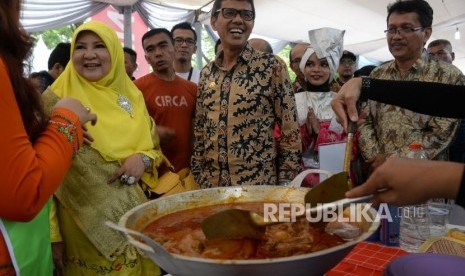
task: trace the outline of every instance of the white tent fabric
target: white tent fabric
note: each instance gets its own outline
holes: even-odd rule
[[[104,9],[108,4],[86,0],[27,0],[23,2],[21,21],[26,30],[32,32],[55,28],[75,23],[82,22],[94,14],[95,14]]]
[[[157,27],[165,27],[168,25],[173,26],[178,23],[186,21],[193,24],[195,19],[195,11],[178,8],[171,8],[162,6],[149,2],[140,2],[133,7],[141,16],[148,26]]]
[[[34,51],[31,57],[31,66],[32,64],[31,72],[38,72],[44,70],[48,70],[48,59],[51,52],[47,47],[42,39],[40,38],[36,44]]]
[[[274,42],[274,49],[279,48],[275,43],[282,41],[289,42],[308,41],[308,30],[324,27],[330,27],[346,30],[344,48],[358,54],[375,60],[384,61],[393,59],[386,46],[386,40],[383,31],[386,27],[386,6],[395,0],[333,0],[329,1],[311,0],[254,0],[257,16],[254,29],[254,35],[266,37]],[[212,6],[212,0],[25,0],[23,6],[22,22],[27,31],[36,31],[53,28],[81,21],[98,12],[111,3],[118,6],[135,4],[131,8],[139,13],[150,27],[170,27],[179,22],[184,21],[192,22],[198,20],[205,24],[209,25],[209,18],[208,13]],[[453,63],[465,72],[465,0],[428,0],[434,11],[433,32],[431,40],[441,38],[450,40],[457,58]],[[457,28],[463,33],[460,40],[453,39]]]
[[[33,32],[56,28],[83,21],[104,9],[112,2],[122,3],[131,1],[127,0],[101,0],[97,1],[85,0],[25,0],[22,9],[21,22],[27,31]],[[195,18],[195,10],[191,10],[166,6],[148,1],[137,1],[131,8],[139,13],[148,26],[155,27],[165,27],[168,25],[173,25],[179,22],[186,21],[193,23]],[[125,6],[114,6],[117,8]]]

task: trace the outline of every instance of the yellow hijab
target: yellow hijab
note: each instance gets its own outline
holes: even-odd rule
[[[72,97],[80,100],[84,106],[88,107],[97,114],[98,120],[96,126],[87,125],[88,131],[94,138],[92,145],[107,161],[120,161],[135,153],[141,152],[155,159],[153,150],[155,146],[150,133],[151,123],[142,94],[129,78],[125,71],[123,49],[113,29],[103,23],[95,21],[90,21],[77,28],[73,35],[71,46],[71,59],[63,72],[51,86],[52,90],[59,98]],[[105,44],[110,54],[112,65],[107,75],[95,82],[89,81],[77,73],[72,57],[74,52],[75,43],[79,33],[84,31],[91,31],[100,37]],[[123,108],[122,104],[117,102],[125,99],[129,100],[132,110],[132,117],[128,110]]]

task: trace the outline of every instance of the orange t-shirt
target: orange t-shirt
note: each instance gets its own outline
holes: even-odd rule
[[[4,61],[0,57],[0,108],[1,112],[0,121],[0,151],[1,155],[0,162],[0,218],[12,221],[29,221],[39,212],[61,183],[71,165],[73,152],[73,143],[68,141],[65,135],[59,132],[56,125],[49,124],[47,128],[35,142],[31,143],[25,130],[20,112]],[[2,269],[6,265],[6,270],[11,270],[11,261],[3,237],[0,233],[0,275],[6,271]],[[67,109],[56,109],[55,112],[71,120],[77,128],[77,134],[82,144],[82,133],[78,116]],[[55,122],[68,123],[61,118],[51,117]],[[31,252],[31,254],[40,254],[40,252]],[[74,141],[74,146],[80,146]]]
[[[162,151],[175,168],[176,172],[186,167],[190,167],[190,161],[192,149],[192,131],[196,100],[197,86],[195,83],[183,79],[178,76],[172,81],[166,81],[159,78],[152,73],[144,76],[138,79],[133,83],[142,91],[148,111],[154,120],[157,126],[164,126],[174,129],[177,136],[166,145],[162,145]]]

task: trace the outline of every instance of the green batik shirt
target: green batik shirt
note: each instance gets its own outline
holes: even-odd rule
[[[237,59],[237,63],[230,71],[220,66],[223,57],[222,53],[202,70],[198,86],[198,93],[194,129],[194,144],[191,168],[197,183],[203,188],[240,185],[274,185],[289,182],[301,169],[301,144],[299,128],[297,123],[295,101],[291,83],[286,69],[273,55],[256,51],[247,44]],[[281,131],[281,138],[276,141],[273,133],[276,123]]]
[[[458,125],[459,120],[431,116],[417,113],[396,106],[369,100],[362,110],[367,114],[366,121],[359,128],[360,135],[358,141],[361,152],[365,160],[370,160],[378,154],[385,154],[396,153],[405,155],[411,142],[421,142],[429,159],[448,160],[448,148],[454,139]],[[437,82],[448,84],[465,85],[464,77],[459,69],[452,65],[447,64],[431,59],[425,51],[420,58],[416,61],[405,76],[401,76],[394,61],[389,62],[376,68],[371,74],[370,78],[392,80]]]

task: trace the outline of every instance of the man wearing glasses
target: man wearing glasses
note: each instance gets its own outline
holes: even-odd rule
[[[302,72],[299,67],[302,57],[305,51],[310,45],[311,44],[304,42],[300,42],[302,43],[297,43],[291,50],[289,53],[290,68],[296,75],[295,82],[294,80],[293,87],[294,93],[303,92],[303,91],[307,91],[307,84],[304,76]]]
[[[197,84],[200,76],[200,70],[193,68],[191,63],[192,55],[196,52],[197,48],[196,43],[197,39],[197,35],[195,31],[192,27],[188,22],[183,22],[174,26],[171,30],[173,37],[175,48],[175,52],[174,67],[176,74],[184,79],[191,81]]]
[[[436,159],[443,160],[448,158],[448,149],[455,136],[458,124],[457,120],[430,116],[417,113],[398,107],[369,100],[363,111],[367,114],[366,120],[360,127],[359,146],[364,159],[371,163],[372,170],[382,163],[388,155],[395,153],[405,156],[411,143],[418,142],[422,144],[429,159]],[[420,81],[437,82],[449,84],[463,84],[461,80],[461,72],[455,67],[430,58],[424,47],[431,35],[432,31],[433,11],[428,2],[421,0],[408,0],[406,1],[398,1],[388,6],[387,27],[386,34],[389,50],[395,59],[374,69],[370,76],[372,78],[391,80]]]
[[[223,49],[214,60],[202,69],[199,85],[194,128],[194,144],[191,168],[197,183],[203,188],[238,185],[276,185],[289,183],[301,169],[300,160],[301,145],[299,129],[296,119],[296,108],[291,83],[285,67],[271,54],[254,50],[247,42],[254,25],[255,13],[253,0],[214,0],[210,25],[218,33],[222,43]],[[276,122],[281,130],[281,140],[276,144],[273,133]]]
[[[344,50],[340,60],[337,72],[338,73],[336,78],[332,81],[331,87],[331,91],[336,92],[338,92],[341,86],[353,77],[355,70],[356,72],[357,66],[357,62],[356,64],[357,59],[354,53],[350,52],[351,51]]]

